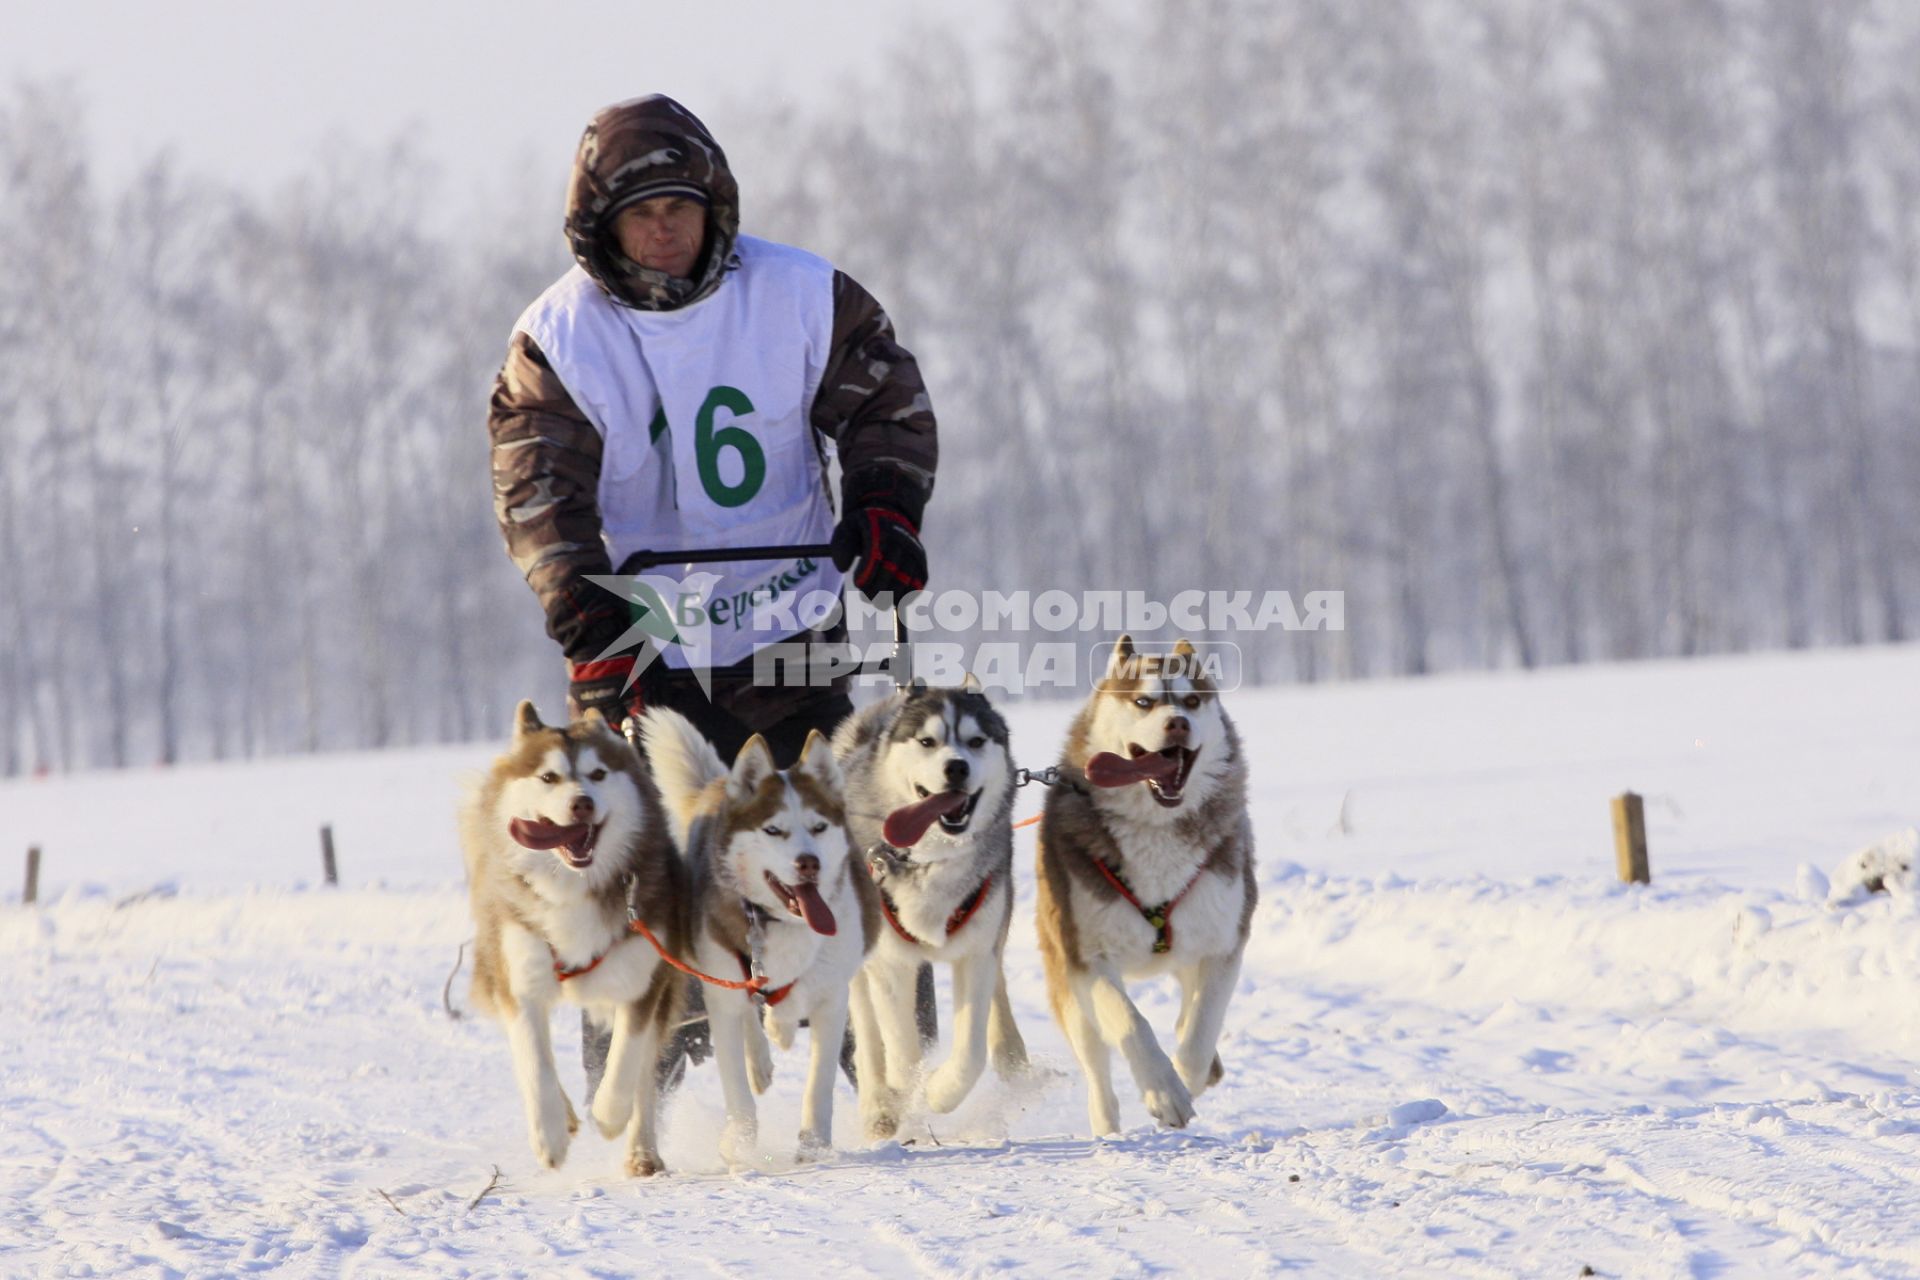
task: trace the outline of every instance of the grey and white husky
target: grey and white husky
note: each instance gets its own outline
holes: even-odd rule
[[[645,752],[688,858],[692,885],[691,958],[704,973],[733,981],[762,980],[758,994],[709,984],[704,993],[727,1112],[720,1153],[734,1167],[751,1163],[758,1133],[753,1093],[764,1091],[772,1077],[772,1056],[755,1018],[762,1006],[765,1032],[784,1050],[804,1019],[810,1028],[810,1066],[803,1100],[799,1158],[814,1159],[830,1150],[834,1078],[848,1016],[848,990],[879,924],[877,897],[864,872],[849,856],[840,773],[827,738],[812,731],[792,769],[779,770],[764,737],[751,737],[729,768],[690,720],[658,707],[641,718]]]
[[[512,743],[462,805],[460,824],[476,934],[471,995],[474,1006],[502,1020],[507,1030],[533,1151],[548,1168],[561,1164],[579,1120],[557,1079],[548,1018],[555,1003],[575,1003],[614,1028],[610,1061],[590,1110],[603,1135],[627,1134],[626,1172],[645,1176],[663,1169],[656,1145],[655,1065],[663,1038],[677,1017],[683,984],[650,943],[629,929],[629,907],[668,949],[685,948],[686,877],[656,789],[633,749],[594,712],[564,728],[543,725],[533,704],[523,700],[515,711]]]
[[[1169,655],[1140,655],[1124,634],[1115,644],[1105,676],[1073,722],[1060,764],[1062,780],[1047,796],[1036,859],[1038,931],[1052,1008],[1088,1078],[1090,1124],[1097,1135],[1118,1131],[1118,1109],[1110,1072],[1110,1052],[1120,1051],[1156,1122],[1182,1128],[1194,1115],[1193,1099],[1223,1076],[1216,1045],[1241,964],[1256,900],[1251,824],[1246,805],[1246,768],[1239,740],[1214,685],[1195,667],[1193,647],[1182,640]],[[1163,975],[1177,978],[1182,994],[1171,1061],[1126,990],[1126,982]]]
[[[1008,1077],[1026,1068],[1025,1047],[1012,1017],[1002,964],[1013,904],[1011,812],[1014,784],[1007,725],[970,676],[965,688],[905,688],[855,713],[837,729],[833,745],[846,781],[849,831],[879,890],[884,926],[852,989],[855,1048],[864,1129],[871,1140],[893,1135],[915,1083],[923,1049],[915,1015],[916,980],[921,964],[939,962],[952,966],[954,1040],[947,1059],[926,1079],[925,1102],[934,1112],[952,1112],[974,1087],[991,1053],[997,1073]]]

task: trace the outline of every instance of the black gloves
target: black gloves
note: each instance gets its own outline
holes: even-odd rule
[[[919,525],[926,500],[926,490],[909,476],[890,467],[866,467],[843,478],[843,516],[831,536],[832,560],[844,574],[858,561],[859,567],[850,580],[863,595],[881,605],[901,605],[905,597],[925,587],[928,574],[927,555],[919,537]]]

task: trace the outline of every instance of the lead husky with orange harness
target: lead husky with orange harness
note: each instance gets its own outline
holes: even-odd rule
[[[476,932],[471,1000],[506,1024],[534,1153],[548,1167],[560,1166],[579,1121],[557,1078],[548,1021],[552,1005],[567,1001],[614,1025],[612,1056],[591,1110],[605,1136],[627,1132],[626,1172],[647,1176],[662,1169],[655,1138],[655,1069],[663,1037],[677,1018],[683,984],[648,941],[633,936],[635,921],[672,950],[685,950],[686,873],[668,830],[659,794],[635,753],[596,711],[564,728],[543,725],[531,701],[516,708],[512,742],[461,808],[461,834]]]
[[[1047,796],[1036,857],[1038,931],[1052,1008],[1088,1077],[1090,1124],[1097,1135],[1119,1131],[1118,1108],[1110,1073],[1110,1051],[1121,1052],[1156,1122],[1182,1128],[1194,1115],[1193,1099],[1223,1076],[1216,1046],[1247,942],[1256,896],[1251,822],[1246,806],[1246,766],[1237,734],[1185,640],[1166,655],[1143,655],[1124,634],[1115,644],[1105,676],[1072,724],[1059,770],[1061,781]],[[1173,975],[1183,991],[1171,1061],[1126,991],[1126,981]]]
[[[847,1021],[849,986],[880,926],[874,887],[849,855],[841,777],[826,737],[811,732],[793,768],[779,770],[765,739],[756,734],[741,748],[730,770],[694,724],[671,710],[655,707],[642,717],[640,729],[646,755],[687,856],[692,880],[691,944],[688,955],[700,971],[728,1116],[720,1151],[731,1166],[750,1165],[758,1134],[753,1092],[763,1092],[771,1081],[771,1054],[755,1019],[781,1049],[789,1048],[803,1019],[810,1029],[810,1065],[803,1101],[798,1158],[814,1160],[831,1149],[832,1090]]]
[[[851,992],[863,1127],[871,1140],[895,1134],[921,1059],[922,1043],[916,1016],[917,976],[922,965],[937,961],[952,966],[954,1043],[947,1058],[926,1080],[925,1104],[937,1113],[951,1112],[969,1094],[991,1055],[998,1074],[1009,1077],[1026,1068],[1025,1047],[1012,1016],[1002,964],[1013,904],[1011,809],[1015,786],[1006,724],[970,675],[963,689],[908,687],[853,714],[835,731],[835,752],[847,781],[850,832],[878,891],[885,925]]]

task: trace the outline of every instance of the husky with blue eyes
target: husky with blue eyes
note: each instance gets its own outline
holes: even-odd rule
[[[1249,935],[1257,895],[1244,752],[1215,685],[1184,639],[1165,654],[1141,653],[1124,634],[1114,645],[1105,675],[1071,726],[1059,767],[1061,783],[1048,792],[1036,854],[1037,923],[1051,1006],[1087,1076],[1091,1127],[1096,1136],[1120,1129],[1110,1059],[1118,1051],[1155,1122],[1181,1128],[1194,1117],[1194,1099],[1222,1078],[1224,1069],[1216,1048]],[[1165,976],[1177,980],[1182,994],[1171,1057],[1128,994],[1128,983]]]
[[[873,886],[849,854],[841,776],[828,740],[815,730],[791,768],[779,769],[766,741],[755,734],[728,767],[693,723],[673,711],[656,707],[640,721],[645,753],[687,857],[692,885],[691,960],[695,968],[730,985],[708,984],[705,997],[727,1113],[720,1154],[735,1168],[756,1164],[757,1120],[753,1095],[769,1087],[773,1065],[766,1037],[785,1050],[804,1021],[811,1035],[798,1158],[811,1161],[830,1152],[834,1078],[848,1018],[849,986],[874,939],[880,911]]]
[[[961,688],[908,687],[858,711],[836,730],[834,747],[847,781],[849,828],[880,897],[884,926],[852,989],[855,1048],[863,1126],[870,1141],[894,1136],[917,1087],[923,1047],[915,1010],[919,970],[928,963],[947,964],[953,976],[953,1043],[945,1060],[924,1078],[924,1106],[935,1113],[953,1112],[977,1083],[990,1059],[1001,1077],[1019,1075],[1028,1063],[1008,998],[1002,960],[1014,903],[1011,812],[1015,788],[1007,725],[971,675]]]

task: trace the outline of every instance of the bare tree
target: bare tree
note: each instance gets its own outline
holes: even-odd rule
[[[1031,590],[1345,589],[1349,631],[1240,637],[1259,678],[1306,679],[1902,638],[1920,578],[1920,430],[1920,163],[1919,18],[1887,0],[1618,0],[1209,1],[1177,8],[1028,0],[987,58],[927,26],[848,92],[859,113],[740,105],[737,118],[779,120],[736,143],[749,227],[823,251],[881,297],[921,362],[944,425],[942,472],[929,526],[937,586]],[[0,315],[0,770],[316,749],[495,733],[515,697],[554,686],[560,667],[494,530],[485,474],[484,397],[515,314],[568,263],[550,191],[480,202],[502,216],[448,230],[425,213],[434,178],[406,147],[331,152],[272,198],[227,189],[157,161],[126,183],[97,182],[71,91],[25,84],[0,103]]]

